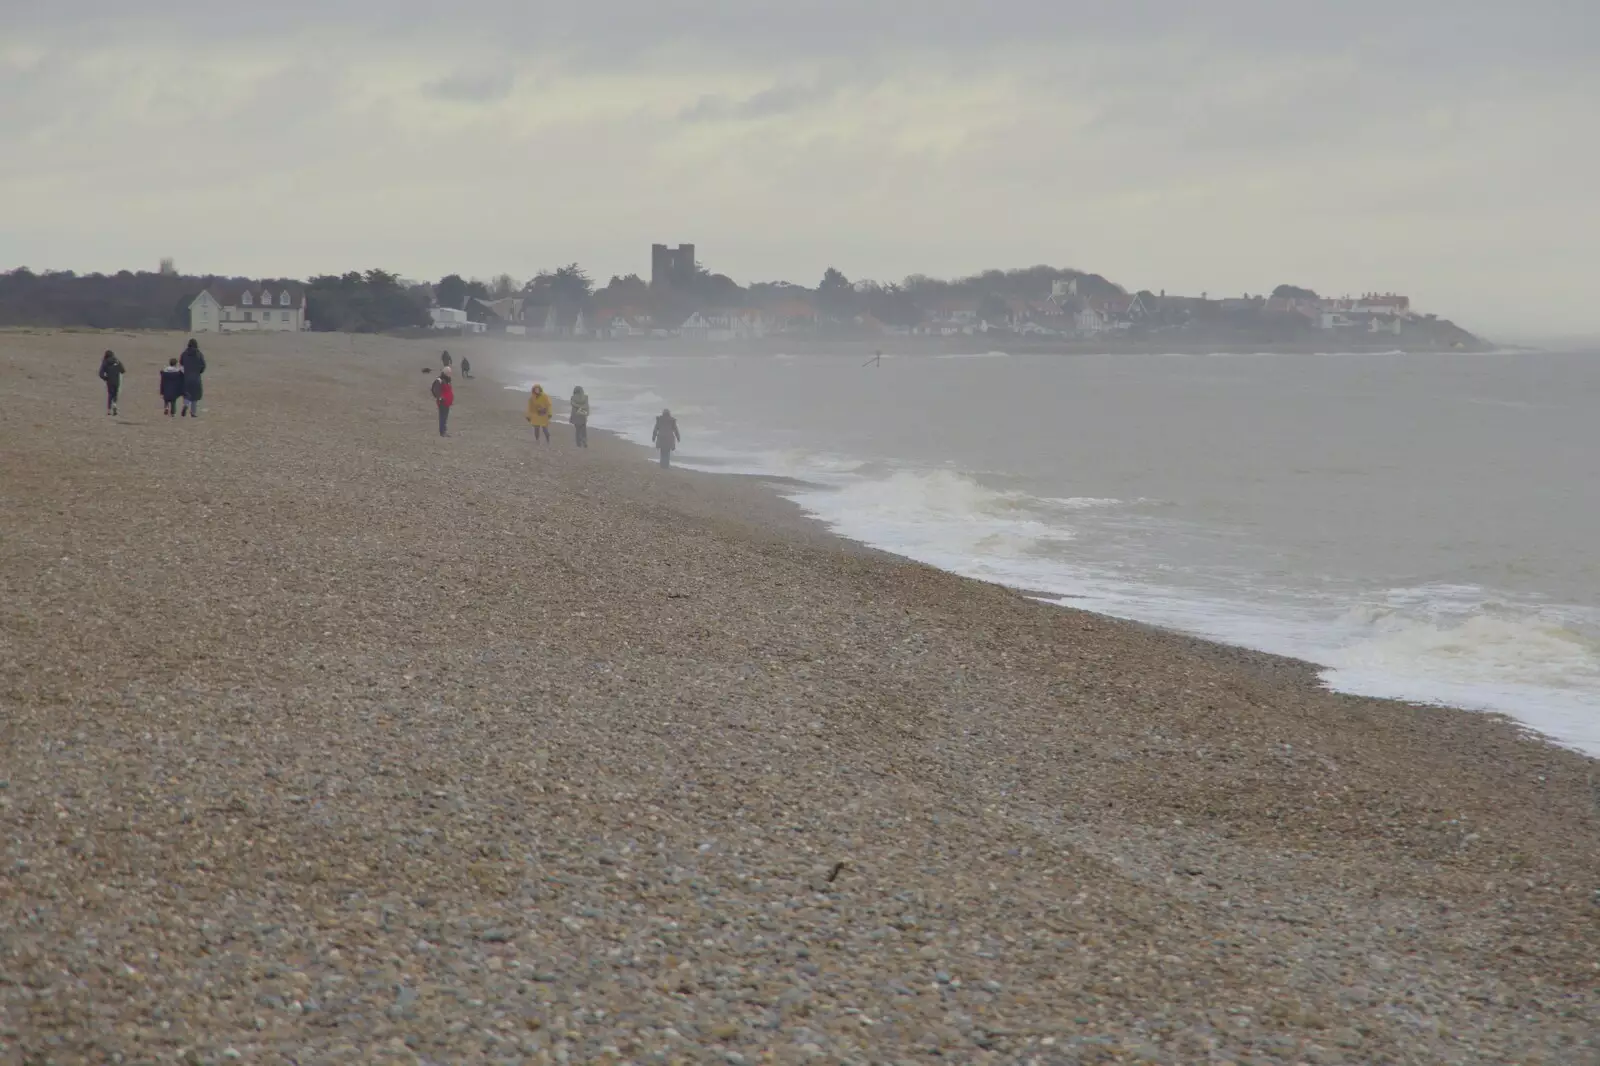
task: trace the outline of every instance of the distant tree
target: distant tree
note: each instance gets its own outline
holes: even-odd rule
[[[111,276],[96,274],[79,276],[69,271],[48,271],[37,275],[24,267],[0,274],[0,327],[16,325],[121,329],[180,329],[188,325],[187,305],[205,284],[205,280],[151,272],[120,271]]]
[[[490,290],[492,297],[497,300],[512,296],[521,290],[522,286],[508,274],[502,273],[494,278]]]
[[[570,328],[580,314],[591,314],[594,307],[592,278],[575,262],[552,270],[542,270],[524,288],[524,295],[529,304],[537,308],[554,309],[557,320],[563,329]]]
[[[363,272],[351,271],[339,276],[325,275],[312,278],[307,285],[308,317],[318,331],[379,332],[427,326],[430,322],[424,289],[403,285],[397,275],[380,269]]]
[[[159,262],[158,273],[164,276],[176,276],[177,272],[175,265],[175,260],[171,257],[162,257]]]
[[[690,288],[699,307],[710,309],[721,309],[741,307],[746,303],[746,291],[727,275],[712,272],[707,268],[697,265],[694,281]]]
[[[865,312],[887,325],[906,328],[914,327],[921,319],[921,312],[911,294],[902,286],[894,283],[884,284],[871,282],[857,285],[857,295]]]
[[[595,301],[598,306],[611,309],[632,308],[644,309],[648,306],[650,293],[648,284],[636,272],[623,276],[613,275],[605,287],[595,292]]]
[[[1285,284],[1276,287],[1272,293],[1272,297],[1280,299],[1319,299],[1318,294],[1311,289]]]
[[[1008,325],[1011,317],[1011,309],[1003,297],[996,293],[991,292],[983,295],[979,298],[976,310],[979,320],[994,325]]]
[[[830,266],[825,272],[816,291],[818,307],[824,314],[838,320],[844,320],[854,316],[856,303],[854,289],[849,280],[842,272]]]
[[[435,288],[435,299],[440,307],[458,309],[464,309],[468,298],[467,283],[459,274],[452,274],[440,279]]]
[[[569,306],[581,306],[587,302],[593,290],[593,282],[587,273],[575,262],[551,271],[546,270],[540,271],[524,290],[530,293],[546,296],[556,303]]]

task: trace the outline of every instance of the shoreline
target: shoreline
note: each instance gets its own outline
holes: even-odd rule
[[[129,338],[123,414],[108,418],[82,336],[0,336],[0,364],[17,407],[0,428],[10,528],[0,542],[0,873],[0,1046],[38,1055],[263,1061],[871,1061],[1422,1062],[1588,1061],[1600,1030],[1600,811],[1593,762],[1486,713],[1337,695],[1307,683],[1304,664],[1037,601],[843,540],[759,481],[658,467],[597,427],[589,451],[529,443],[520,398],[500,387],[501,346],[451,343],[479,372],[459,385],[450,439],[437,438],[426,387],[439,344],[388,340],[204,338],[209,365],[202,419],[159,419],[153,375],[181,335]]]
[[[1063,601],[1080,598],[1043,590],[1006,585],[944,569],[885,548],[852,539],[831,529],[826,522],[783,494],[783,488],[824,489],[830,487],[787,475],[718,471],[714,469],[682,468],[680,474],[730,479],[768,493],[784,508],[792,510],[793,521],[822,532],[844,550],[874,553],[897,562],[929,567],[939,572],[1014,592],[1048,606],[1083,611],[1098,617],[1192,642],[1217,657],[1266,675],[1299,678],[1308,689],[1323,693],[1386,702],[1409,708],[1428,707],[1486,716],[1507,725],[1527,737],[1593,761],[1600,767],[1600,753],[1547,733],[1507,711],[1485,705],[1475,706],[1443,700],[1415,700],[1393,696],[1378,696],[1346,692],[1326,682],[1322,676],[1336,667],[1300,657],[1260,649],[1158,623],[1107,614]],[[624,437],[616,430],[594,429],[620,446],[637,451],[642,462],[651,460],[653,451]],[[510,393],[522,387],[520,383],[502,379],[499,384]],[[558,398],[555,406],[558,417],[565,409],[565,402]]]

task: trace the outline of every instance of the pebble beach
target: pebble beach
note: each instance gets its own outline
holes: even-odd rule
[[[0,342],[0,1063],[715,1063],[1600,1064],[1600,776],[1595,763],[1491,715],[1329,694],[1308,665],[1054,606],[837,540],[756,480],[656,468],[651,455],[597,431],[580,451],[559,412],[552,445],[534,445],[511,368],[519,348],[466,337],[443,342],[474,365],[441,439],[428,390],[440,342],[340,335],[201,336],[209,365],[200,419],[162,418],[156,376],[184,335],[8,331]],[[95,368],[108,347],[128,366],[119,415],[108,417]]]

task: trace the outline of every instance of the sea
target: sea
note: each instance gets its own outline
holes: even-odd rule
[[[591,393],[592,425],[647,445],[655,415],[670,407],[684,435],[676,465],[708,472],[780,477],[779,491],[842,536],[946,570],[1023,590],[1039,599],[1310,661],[1336,691],[1501,712],[1561,744],[1600,756],[1600,352],[1059,355],[980,350],[964,354],[890,356],[863,366],[861,354],[709,352],[698,354],[594,346],[527,360],[518,376],[563,398],[578,384]]]

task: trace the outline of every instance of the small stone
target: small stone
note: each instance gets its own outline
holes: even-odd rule
[[[1362,1036],[1355,1029],[1348,1027],[1340,1027],[1331,1031],[1330,1036],[1340,1047],[1351,1048],[1359,1047],[1363,1041]]]

